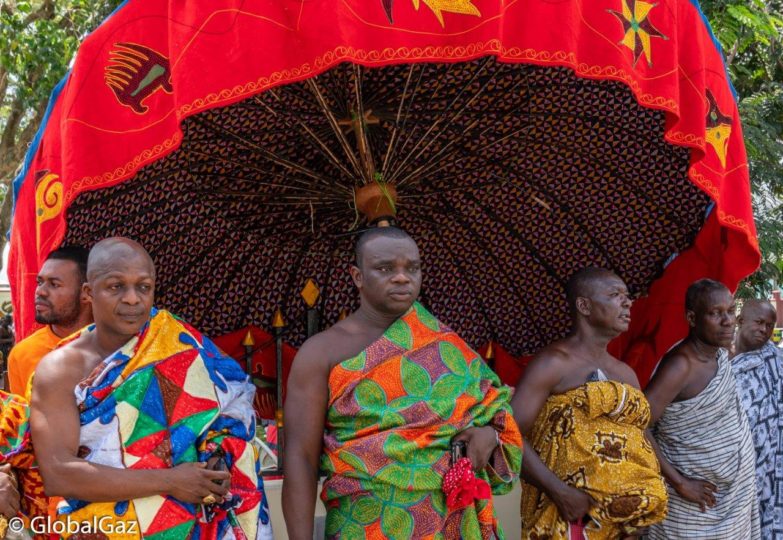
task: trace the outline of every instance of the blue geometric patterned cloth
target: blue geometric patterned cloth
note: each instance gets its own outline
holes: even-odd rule
[[[759,349],[737,355],[731,360],[741,404],[747,413],[756,452],[756,475],[760,509],[762,536],[765,540],[783,540],[783,378],[783,352],[769,341]]]

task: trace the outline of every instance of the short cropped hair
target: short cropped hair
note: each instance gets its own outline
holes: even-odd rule
[[[80,280],[83,283],[87,281],[87,264],[89,252],[85,247],[73,245],[61,247],[51,252],[45,260],[67,260],[76,263],[79,274]]]
[[[565,288],[567,304],[573,315],[576,311],[576,301],[578,297],[589,297],[592,291],[592,284],[598,280],[610,276],[615,276],[614,272],[605,268],[594,266],[588,266],[578,271],[571,275],[566,284]]]
[[[728,292],[728,288],[720,282],[715,280],[704,278],[692,283],[687,289],[685,297],[685,307],[686,311],[696,311],[704,297],[714,292],[723,291]]]
[[[361,234],[358,238],[355,245],[355,266],[361,266],[363,251],[366,244],[371,240],[378,237],[382,237],[400,239],[409,239],[413,241],[412,237],[406,232],[400,228],[393,226],[387,226],[383,227],[375,227],[368,229]]]

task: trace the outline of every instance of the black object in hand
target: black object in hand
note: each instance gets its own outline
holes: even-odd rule
[[[454,465],[461,459],[467,456],[467,449],[465,441],[451,441],[451,465]]]

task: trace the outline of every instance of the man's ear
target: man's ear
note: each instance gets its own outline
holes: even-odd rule
[[[696,316],[695,312],[691,310],[687,310],[686,313],[686,320],[690,328],[694,328],[696,326],[695,322],[696,318]]]
[[[92,291],[91,287],[87,281],[82,286],[80,297],[80,301],[83,303],[92,303]]]
[[[357,289],[361,290],[362,284],[362,274],[360,269],[355,265],[351,265],[349,272],[354,283]]]
[[[591,312],[591,302],[589,298],[583,297],[577,297],[575,302],[575,306],[578,313],[584,316],[589,316]]]

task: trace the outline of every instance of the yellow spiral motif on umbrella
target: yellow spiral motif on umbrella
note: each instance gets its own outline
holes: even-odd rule
[[[39,253],[41,246],[41,227],[43,223],[60,215],[63,204],[63,184],[59,180],[59,175],[43,171],[39,174],[41,177],[36,186],[36,216],[37,244]]]

